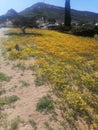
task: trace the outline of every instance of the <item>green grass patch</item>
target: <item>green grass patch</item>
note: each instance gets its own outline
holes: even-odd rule
[[[0,89],[0,95],[4,94],[6,92],[3,88],[1,91]]]
[[[44,122],[45,127],[46,125],[47,130],[54,130],[49,124],[48,122]]]
[[[21,80],[20,82],[21,84],[21,88],[28,87],[30,84],[25,81]]]
[[[54,111],[54,103],[52,98],[50,98],[52,97],[48,95],[43,97],[38,101],[38,102],[36,106],[36,110],[42,112],[50,112]]]
[[[29,122],[33,129],[36,130],[37,130],[37,126],[36,122],[32,119],[30,119]]]
[[[5,81],[9,82],[11,78],[11,77],[8,76],[2,72],[0,72],[0,81],[3,82],[1,81]]]
[[[17,130],[20,120],[19,117],[17,117],[11,121],[11,125],[9,130]]]
[[[19,97],[15,95],[12,95],[12,96],[0,98],[0,107],[5,106],[3,105],[8,105],[15,102],[19,99]]]

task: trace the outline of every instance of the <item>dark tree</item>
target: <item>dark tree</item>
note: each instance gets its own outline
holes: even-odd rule
[[[21,30],[24,35],[26,32],[26,28],[30,27],[29,28],[37,27],[36,20],[35,18],[23,17],[21,17],[13,20],[13,24],[15,27],[19,27]]]
[[[65,12],[64,25],[68,27],[72,26],[71,25],[71,13],[70,0],[66,0],[65,5]]]

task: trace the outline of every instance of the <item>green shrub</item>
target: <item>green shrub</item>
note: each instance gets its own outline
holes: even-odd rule
[[[37,104],[36,109],[37,111],[44,112],[42,111],[46,112],[50,112],[54,110],[54,104],[52,98],[48,95],[49,96],[45,96],[40,99]]]
[[[44,77],[42,76],[37,76],[34,82],[36,86],[41,86],[45,84],[44,79]]]
[[[15,102],[20,98],[15,95],[13,95],[11,96],[7,99],[8,104]]]
[[[22,81],[20,81],[21,85],[21,88],[26,87],[28,87],[30,84],[25,81],[20,80]]]
[[[5,90],[0,90],[0,94],[1,96],[4,92],[5,94]]]
[[[81,26],[80,27],[76,27],[72,29],[72,32],[74,35],[83,36],[93,37],[95,33],[95,29],[93,25],[87,25],[89,24]]]
[[[2,107],[2,106],[10,104],[17,101],[19,98],[15,95],[11,95],[13,96],[0,98],[0,107]]]
[[[95,28],[95,34],[98,34],[98,26],[95,26],[94,30]]]
[[[29,122],[31,125],[33,129],[34,127],[34,130],[37,130],[37,126],[35,125],[37,125],[35,121],[31,119],[30,118]]]
[[[48,122],[44,122],[45,127],[46,125],[47,130],[54,130],[49,124]]]
[[[16,130],[18,127],[19,121],[19,117],[16,117],[13,121],[12,119],[11,125],[9,130]]]
[[[68,27],[63,25],[59,25],[56,30],[57,30],[61,32],[69,32],[71,29],[71,27]]]
[[[0,72],[0,81],[8,81],[6,82],[10,81],[10,79],[11,77],[5,75],[4,73]]]

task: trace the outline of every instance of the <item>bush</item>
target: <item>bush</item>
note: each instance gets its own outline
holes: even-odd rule
[[[71,27],[68,27],[63,25],[59,25],[57,28],[58,31],[63,32],[69,32],[71,29]]]
[[[9,82],[11,78],[12,77],[9,77],[3,73],[1,71],[0,74],[0,82],[5,81]]]
[[[0,90],[0,94],[1,96],[4,92],[5,94],[5,90]]]
[[[92,25],[86,24],[88,25],[79,26],[81,27],[76,27],[72,29],[72,32],[74,35],[83,36],[93,37],[95,33],[95,27]]]
[[[37,111],[44,112],[42,111],[46,112],[49,112],[53,110],[54,110],[54,106],[52,98],[48,95],[49,96],[45,96],[38,101],[40,102],[38,102],[36,107]]]
[[[11,95],[13,96],[0,98],[0,107],[3,107],[4,105],[8,105],[15,102],[20,98],[15,95]]]
[[[16,130],[18,127],[19,121],[20,121],[19,117],[17,117],[11,121],[11,125],[9,130]]]
[[[35,121],[31,119],[30,118],[29,122],[33,129],[36,130],[37,130],[37,125]]]
[[[95,28],[95,34],[98,34],[98,26],[95,26],[94,30]]]

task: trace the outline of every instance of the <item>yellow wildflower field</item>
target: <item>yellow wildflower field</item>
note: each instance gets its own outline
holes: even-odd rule
[[[6,51],[6,55],[10,59],[23,59],[25,60],[31,57],[35,57],[33,58],[36,59],[36,63],[32,66],[36,73],[36,82],[44,83],[45,84],[49,84],[52,88],[55,94],[58,96],[60,109],[62,110],[63,116],[68,122],[73,123],[79,116],[83,118],[88,124],[91,124],[92,129],[97,130],[98,128],[98,40],[94,38],[80,37],[75,36],[54,31],[50,30],[28,29],[27,30],[28,33],[24,35],[22,34],[18,34],[19,30],[15,29],[8,33],[11,34],[14,32],[14,35],[10,36],[10,37],[6,43],[4,43],[4,47]],[[18,50],[14,47],[18,45],[19,50]]]

